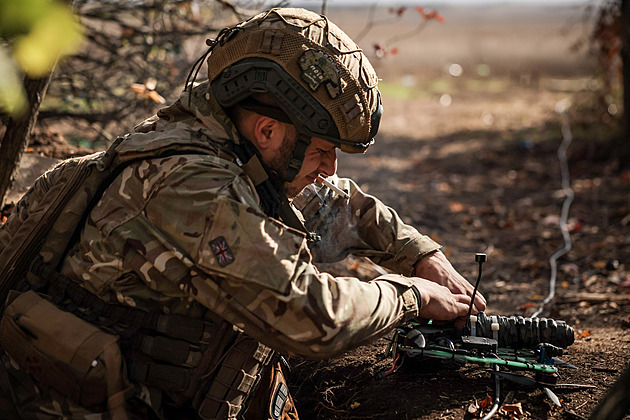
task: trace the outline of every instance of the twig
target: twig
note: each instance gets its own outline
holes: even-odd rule
[[[623,303],[630,303],[630,295],[620,295],[600,293],[579,293],[571,295],[563,296],[556,304],[571,304],[575,303],[584,302],[592,303],[596,304],[608,302]]]

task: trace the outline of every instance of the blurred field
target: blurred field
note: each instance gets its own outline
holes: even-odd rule
[[[435,76],[451,63],[457,63],[463,66],[465,76],[476,75],[476,67],[481,64],[489,66],[490,76],[508,76],[514,73],[537,72],[541,75],[560,77],[574,77],[590,73],[592,66],[582,55],[570,53],[571,46],[588,34],[588,27],[583,23],[585,3],[577,5],[553,6],[520,4],[439,6],[435,9],[445,18],[444,22],[431,21],[420,34],[408,37],[392,44],[399,49],[399,54],[374,63],[382,78],[387,81],[406,74],[426,77]],[[416,27],[421,21],[421,16],[410,6],[399,21],[376,25],[359,43],[369,54],[373,44],[382,43],[395,36],[402,36]],[[356,37],[364,29],[369,17],[369,7],[346,9],[330,7],[327,15],[352,37]],[[384,7],[377,8],[374,14],[375,21],[384,20],[394,16]]]

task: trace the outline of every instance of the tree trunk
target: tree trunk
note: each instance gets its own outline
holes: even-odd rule
[[[52,71],[48,76],[38,79],[25,78],[24,83],[26,93],[28,101],[28,109],[23,115],[17,118],[10,118],[7,125],[5,134],[0,145],[0,208],[4,206],[4,199],[13,182],[15,172],[22,156],[28,145],[28,138],[31,131],[35,124],[41,103],[50,82],[52,74]]]

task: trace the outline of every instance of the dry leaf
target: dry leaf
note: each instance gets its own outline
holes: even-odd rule
[[[359,407],[361,404],[359,402],[355,401],[356,402],[353,402],[350,406],[351,409],[355,409]]]
[[[518,415],[522,415],[525,413],[524,412],[522,408],[521,402],[517,402],[519,403],[511,404],[505,404],[502,406],[502,410],[506,412],[509,412],[514,413]]]
[[[517,308],[519,310],[523,310],[537,306],[534,303],[530,302],[527,303],[522,305]]]
[[[141,94],[145,92],[146,90],[146,86],[143,84],[139,84],[135,83],[130,85],[130,89],[134,92],[138,94]]]
[[[474,400],[474,401],[470,403],[468,407],[467,408],[467,412],[472,415],[476,415],[479,411],[480,410],[478,401],[473,396]]]
[[[449,208],[452,212],[456,212],[456,213],[460,212],[464,210],[464,205],[458,202],[450,202],[449,204]]]
[[[487,394],[485,398],[479,403],[479,407],[482,409],[486,408],[492,405],[492,401],[493,401],[491,396]]]
[[[591,336],[590,330],[586,330],[582,332],[582,333],[578,335],[578,338],[585,338]]]
[[[152,90],[146,95],[155,102],[158,103],[162,104],[166,103],[166,102],[165,98],[164,98],[155,91]]]

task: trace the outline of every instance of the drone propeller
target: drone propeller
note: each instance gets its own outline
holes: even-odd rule
[[[513,382],[518,385],[529,387],[533,387],[538,386],[538,382],[534,379],[530,377],[523,375],[508,372],[498,371],[493,371],[492,373],[502,378]]]
[[[544,387],[542,388],[545,393],[552,401],[552,402],[558,406],[562,406],[561,405],[560,401],[557,395],[547,387]]]
[[[417,346],[417,347],[421,349],[425,348],[426,344],[426,341],[424,336],[419,330],[415,329],[414,329],[407,334],[407,338],[414,342]]]
[[[578,369],[578,367],[563,360],[556,358],[552,358],[554,365],[561,367],[573,369]]]

